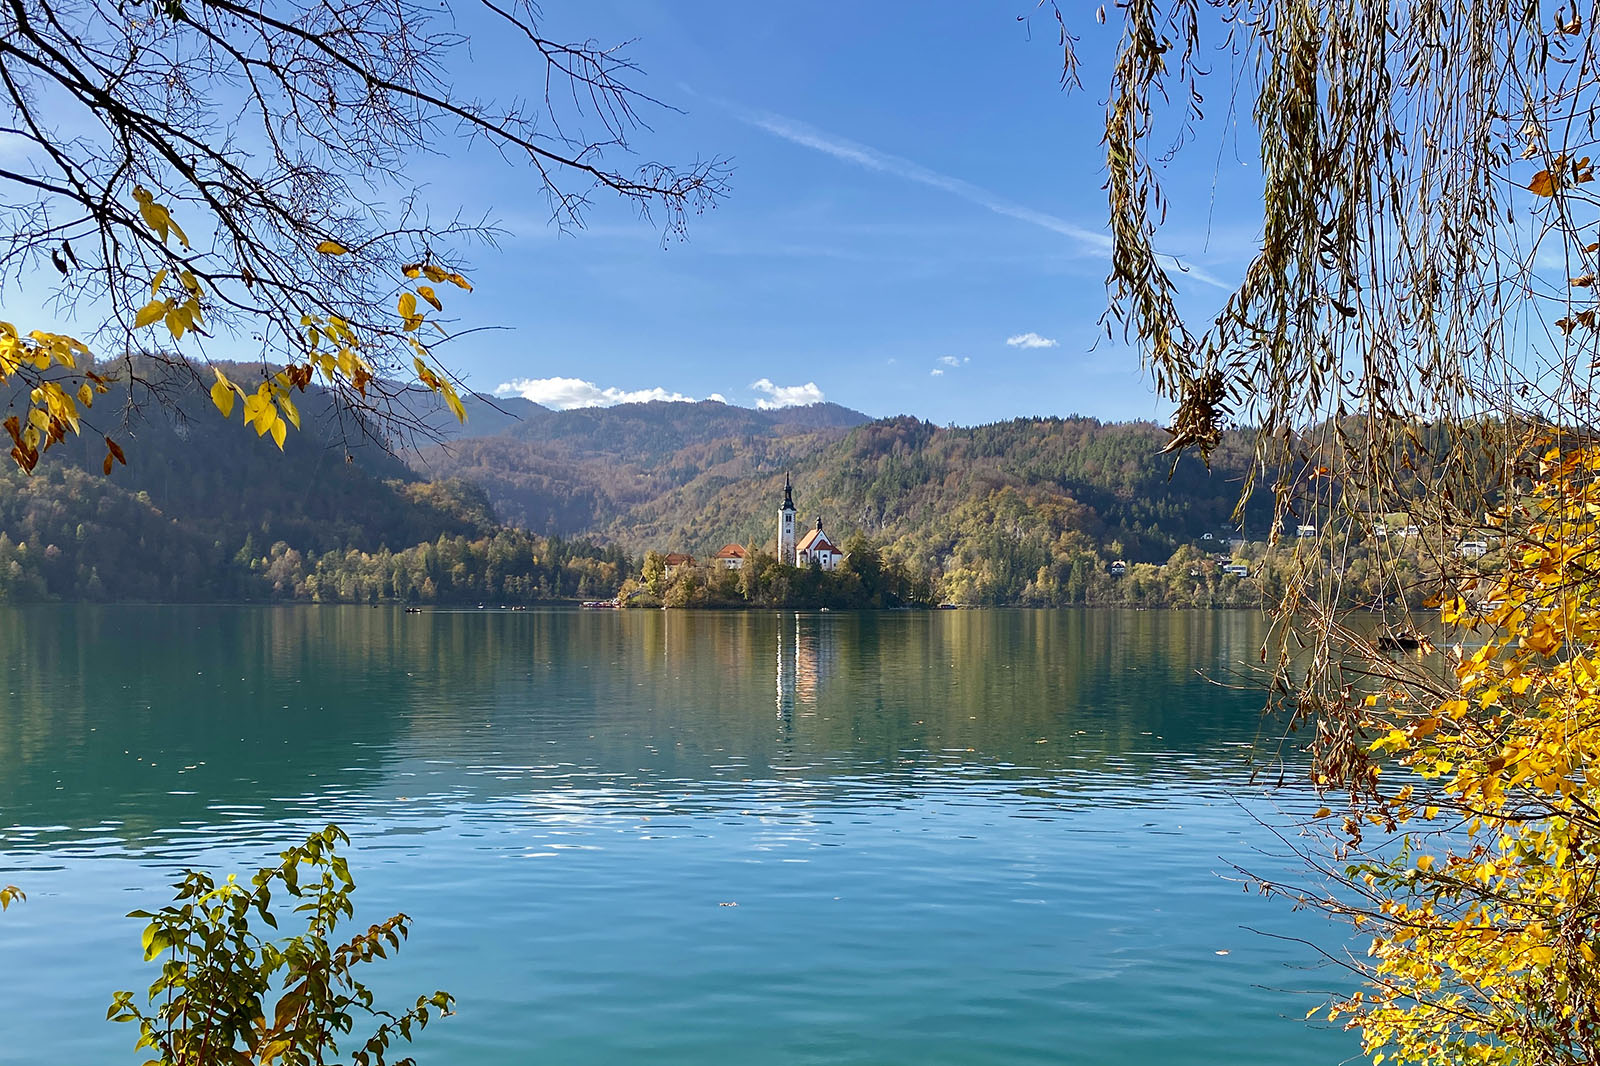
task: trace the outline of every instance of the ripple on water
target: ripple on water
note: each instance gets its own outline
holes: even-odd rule
[[[101,1020],[110,989],[147,984],[126,910],[162,903],[179,868],[244,869],[331,820],[352,832],[362,920],[403,908],[416,919],[412,940],[378,980],[385,991],[452,990],[463,1015],[428,1031],[421,1061],[731,1063],[1339,1063],[1357,1050],[1347,1036],[1305,1028],[1306,992],[1338,985],[1307,948],[1244,930],[1327,938],[1318,922],[1239,891],[1233,863],[1282,867],[1281,848],[1260,821],[1293,825],[1316,801],[1288,790],[1263,796],[1245,765],[1257,727],[1252,699],[1204,683],[1195,670],[1223,668],[1258,635],[1244,616],[999,611],[880,616],[467,613],[406,620],[387,611],[151,609],[135,611],[55,610],[0,629],[0,666],[21,696],[0,706],[0,807],[0,876],[30,891],[0,924],[0,1062],[119,1060],[130,1039]],[[75,668],[88,648],[99,666],[92,675]]]

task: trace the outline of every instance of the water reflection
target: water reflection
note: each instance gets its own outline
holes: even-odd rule
[[[113,816],[135,837],[178,822],[207,823],[243,810],[270,814],[427,793],[493,796],[540,788],[623,787],[636,797],[719,791],[753,780],[806,777],[837,788],[914,793],[931,782],[1001,780],[1062,795],[1105,787],[1105,774],[1239,783],[1245,753],[1259,732],[1256,697],[1210,682],[1250,658],[1261,636],[1258,620],[1244,614],[984,611],[886,614],[631,612],[438,612],[421,616],[361,608],[42,608],[0,614],[0,842],[8,824],[94,826]]]
[[[838,646],[835,624],[830,614],[805,615],[797,613],[792,616],[792,626],[782,621],[776,626],[777,652],[777,711],[780,719],[792,724],[795,701],[815,706],[819,692],[837,668]]]
[[[142,983],[127,909],[161,902],[177,864],[237,868],[324,819],[353,830],[365,905],[416,914],[418,931],[391,972],[398,986],[449,987],[467,1008],[460,1020],[428,1031],[425,1061],[703,1064],[722,1061],[826,1066],[881,1061],[978,1066],[1042,1063],[1328,1064],[1355,1051],[1342,1033],[1310,1040],[1298,1020],[1308,1005],[1272,990],[1329,982],[1285,968],[1306,958],[1292,941],[1246,938],[1243,925],[1315,937],[1314,919],[1242,894],[1213,871],[1273,841],[1250,818],[1244,757],[1259,729],[1256,698],[1209,681],[1253,657],[1262,628],[1251,615],[993,611],[920,613],[444,612],[408,616],[385,608],[51,608],[0,612],[0,876],[27,885],[31,899],[0,926],[0,1062],[117,1061],[128,1037],[98,1024],[108,990]]]

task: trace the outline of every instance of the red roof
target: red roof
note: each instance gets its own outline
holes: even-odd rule
[[[668,566],[675,566],[689,564],[694,562],[693,556],[681,553],[670,553],[665,558],[664,563]]]
[[[839,549],[819,527],[810,531],[807,535],[796,547],[796,552],[828,550],[837,553]]]
[[[742,559],[747,557],[747,552],[741,545],[730,543],[723,546],[716,554],[714,558],[719,559],[728,559],[735,558]]]

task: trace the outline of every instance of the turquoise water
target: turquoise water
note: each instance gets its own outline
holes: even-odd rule
[[[0,611],[0,880],[25,887],[30,899],[0,918],[0,1063],[133,1062],[130,1031],[102,1020],[111,991],[149,983],[129,909],[160,906],[181,866],[241,870],[330,819],[350,831],[363,922],[402,908],[416,919],[411,943],[373,974],[386,992],[453,991],[461,1013],[426,1032],[414,1052],[427,1063],[723,1064],[1340,1063],[1358,1051],[1353,1037],[1300,1020],[1345,978],[1294,936],[1336,947],[1337,929],[1244,890],[1233,867],[1277,872],[1284,847],[1257,819],[1288,825],[1312,800],[1250,782],[1246,758],[1261,733],[1256,696],[1212,683],[1256,656],[1261,622],[1248,614],[980,611],[880,614],[496,611],[409,615],[385,608],[57,608]]]

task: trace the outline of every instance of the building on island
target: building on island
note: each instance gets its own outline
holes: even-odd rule
[[[786,473],[783,500],[778,513],[777,546],[777,560],[785,565],[806,568],[814,565],[825,571],[835,571],[848,556],[824,531],[822,517],[818,517],[815,529],[809,531],[796,543],[796,514],[791,481]],[[751,556],[747,547],[731,542],[723,545],[705,564],[711,571],[742,572]],[[673,551],[663,557],[664,578],[670,580],[686,569],[696,568],[695,556]]]
[[[786,473],[784,498],[778,513],[777,558],[784,563],[806,568],[814,562],[823,570],[832,571],[844,560],[846,554],[823,532],[821,516],[818,517],[816,529],[811,531],[797,545],[796,538],[796,510],[792,497],[792,486]]]
[[[842,551],[829,539],[823,529],[822,520],[819,515],[816,528],[810,531],[807,535],[795,548],[794,565],[798,567],[805,567],[815,563],[824,571],[833,571],[844,558]]]

